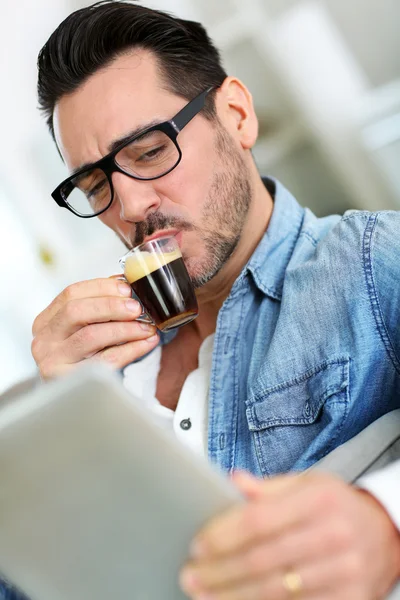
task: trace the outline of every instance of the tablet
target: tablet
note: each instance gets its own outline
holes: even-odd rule
[[[228,478],[180,444],[171,433],[160,428],[142,406],[123,386],[120,378],[105,367],[91,365],[77,370],[70,376],[48,384],[0,408],[0,572],[33,600],[178,600],[185,598],[178,585],[178,573],[188,554],[188,547],[194,535],[209,518],[243,500]]]

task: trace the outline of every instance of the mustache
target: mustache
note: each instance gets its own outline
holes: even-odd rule
[[[195,229],[195,226],[191,223],[181,218],[170,215],[166,215],[160,212],[156,212],[151,214],[146,220],[136,224],[135,230],[130,241],[132,248],[142,244],[145,238],[152,235],[157,232],[168,229],[178,229],[182,231],[191,231]]]

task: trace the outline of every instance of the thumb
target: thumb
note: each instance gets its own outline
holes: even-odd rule
[[[251,474],[247,472],[243,471],[235,471],[232,475],[231,479],[233,483],[239,490],[243,495],[249,499],[259,497],[261,493],[261,489],[263,484],[263,480],[257,478]]]
[[[289,492],[299,485],[304,483],[304,474],[284,475],[276,476],[270,479],[258,479],[249,473],[241,471],[237,471],[232,476],[233,483],[237,486],[244,496],[250,499],[259,499],[266,498],[283,493]]]

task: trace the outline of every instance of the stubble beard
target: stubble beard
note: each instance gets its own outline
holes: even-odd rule
[[[205,249],[204,258],[188,260],[187,265],[194,287],[198,288],[203,286],[216,276],[228,261],[239,243],[251,202],[252,192],[248,168],[227,131],[219,124],[216,134],[216,149],[218,158],[218,166],[214,174],[210,191],[203,210],[202,225],[200,232],[200,237]]]

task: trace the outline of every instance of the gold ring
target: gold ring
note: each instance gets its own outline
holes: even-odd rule
[[[289,571],[284,574],[282,580],[283,586],[286,591],[293,596],[300,594],[303,590],[303,581],[301,577],[297,572],[293,571]]]

